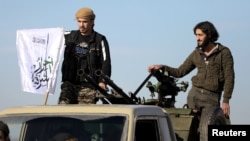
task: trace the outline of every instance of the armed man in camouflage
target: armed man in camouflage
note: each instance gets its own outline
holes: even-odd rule
[[[110,77],[111,75],[111,61],[108,41],[105,36],[95,31],[94,28],[95,15],[92,9],[85,7],[80,9],[76,12],[75,17],[77,21],[79,29],[72,31],[68,34],[65,35],[65,42],[66,46],[64,54],[64,59],[62,65],[62,78],[61,91],[59,99],[58,104],[95,104],[97,101],[96,94],[100,93],[93,85],[88,82],[84,76],[87,75],[93,78],[93,79],[102,89],[106,90],[107,86],[104,81],[96,75],[96,71],[100,71],[104,74]]]

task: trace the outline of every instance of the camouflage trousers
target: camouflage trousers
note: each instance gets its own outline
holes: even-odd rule
[[[59,98],[58,104],[95,104],[97,101],[96,95],[100,94],[101,93],[97,90],[93,88],[81,86],[82,85],[76,85],[69,82],[63,82],[61,85],[61,92]]]

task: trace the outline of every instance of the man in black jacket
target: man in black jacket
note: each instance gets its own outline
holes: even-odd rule
[[[79,29],[71,32],[65,36],[65,42],[66,46],[64,54],[64,59],[62,65],[62,78],[61,91],[58,103],[61,104],[75,104],[79,103],[94,104],[97,100],[96,95],[100,93],[95,87],[86,80],[85,74],[90,76],[102,89],[106,90],[107,86],[103,80],[96,75],[97,71],[100,72],[109,77],[111,76],[111,61],[108,41],[105,36],[95,31],[94,28],[95,15],[92,9],[85,7],[78,10],[75,15],[78,25]]]
[[[230,112],[229,100],[230,100],[233,92],[234,86],[235,75],[234,68],[234,61],[230,49],[217,42],[219,35],[216,29],[212,23],[207,21],[198,23],[193,30],[197,40],[197,46],[195,49],[178,68],[173,68],[169,66],[160,64],[156,65],[151,65],[147,68],[150,73],[154,70],[160,70],[167,71],[170,75],[178,78],[186,75],[196,68],[197,68],[197,74],[192,77],[192,87],[189,93],[187,102],[189,107],[193,109],[198,109],[214,106],[221,106],[222,109],[225,115],[225,116],[229,116]],[[220,103],[221,97],[223,97],[222,102],[222,106]]]

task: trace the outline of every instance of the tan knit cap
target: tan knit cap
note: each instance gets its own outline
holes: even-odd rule
[[[85,7],[80,9],[76,12],[75,17],[77,18],[75,19],[82,18],[89,18],[94,20],[95,19],[95,15],[92,9]]]

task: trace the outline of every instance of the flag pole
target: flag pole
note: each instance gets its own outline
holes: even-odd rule
[[[47,92],[45,96],[44,105],[47,105],[48,95],[49,97],[49,92]]]

